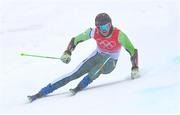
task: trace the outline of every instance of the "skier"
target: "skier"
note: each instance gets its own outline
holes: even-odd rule
[[[64,52],[60,59],[61,59],[61,61],[67,64],[70,62],[72,52],[79,43],[85,41],[89,39],[93,39],[97,42],[97,47],[94,52],[79,65],[73,72],[68,75],[65,76],[65,77],[50,83],[45,87],[43,88],[36,94],[28,97],[31,102],[38,98],[40,98],[44,96],[65,85],[71,81],[76,79],[84,75],[85,74],[87,74],[74,89],[70,89],[71,94],[74,95],[86,87],[102,74],[107,74],[111,73],[114,69],[116,65],[120,52],[122,46],[129,52],[132,65],[131,72],[131,78],[134,79],[139,77],[138,60],[138,51],[134,47],[126,35],[120,30],[112,25],[112,23],[111,19],[109,15],[105,13],[101,13],[96,16],[95,21],[95,28],[90,28],[88,29],[84,32],[72,38],[67,48]]]

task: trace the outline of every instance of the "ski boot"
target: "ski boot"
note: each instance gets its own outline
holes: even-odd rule
[[[70,92],[72,96],[76,94],[76,93],[80,91],[86,87],[88,87],[86,86],[92,82],[92,81],[89,75],[88,75],[84,77],[77,86],[77,87],[73,89],[69,89]]]

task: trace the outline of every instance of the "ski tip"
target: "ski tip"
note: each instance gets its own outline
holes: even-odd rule
[[[28,102],[32,103],[31,102],[33,101],[31,96],[27,96]]]
[[[31,103],[35,100],[37,99],[32,96],[27,96],[27,98],[29,102],[30,103]]]
[[[69,89],[71,97],[72,95],[73,97],[76,93],[73,89]]]
[[[69,89],[70,95],[71,96],[77,95],[76,94],[80,91],[75,90],[75,88],[73,89]]]

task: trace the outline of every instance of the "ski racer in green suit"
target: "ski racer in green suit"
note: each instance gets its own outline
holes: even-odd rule
[[[65,85],[71,81],[76,79],[84,75],[86,75],[74,89],[70,89],[70,91],[73,95],[80,91],[86,87],[97,78],[102,74],[108,74],[112,72],[116,66],[116,65],[120,52],[122,46],[129,52],[130,56],[130,60],[132,64],[131,71],[131,78],[134,79],[139,77],[138,60],[138,51],[134,47],[126,35],[120,30],[112,25],[112,23],[111,19],[109,15],[105,13],[101,13],[96,16],[95,21],[95,28],[90,28],[88,29],[84,32],[72,38],[67,48],[61,57],[61,60],[65,63],[69,63],[71,59],[71,55],[76,46],[81,42],[83,42],[89,39],[93,39],[97,42],[97,47],[93,53],[88,57],[72,72],[62,77],[62,76],[56,80],[50,83],[45,87],[43,88],[36,94],[28,97],[30,101],[34,101],[36,99],[44,96]]]

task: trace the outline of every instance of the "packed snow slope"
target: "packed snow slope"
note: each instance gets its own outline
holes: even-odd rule
[[[180,65],[180,38],[179,33],[180,21],[180,15],[179,2],[175,0],[0,0],[0,71],[0,113],[110,113],[176,113],[180,112]],[[72,37],[77,35],[90,27],[94,27],[94,19],[97,14],[102,12],[106,12],[111,16],[113,25],[119,28],[127,35],[139,52],[139,65],[141,74],[141,78],[134,80],[126,80],[129,78],[131,66],[129,54],[122,48],[120,57],[115,70],[110,74],[101,76],[91,84],[83,91],[74,96],[69,96],[68,90],[75,87],[82,78],[73,81],[64,87],[55,91],[47,97],[38,100],[29,104],[27,100],[26,96],[36,93],[50,82],[75,69],[78,64],[94,51],[96,45],[93,39],[79,44],[76,48],[72,55],[72,61],[68,64],[63,64],[60,60],[25,57],[20,56],[20,53],[25,53],[59,57],[63,53]]]

